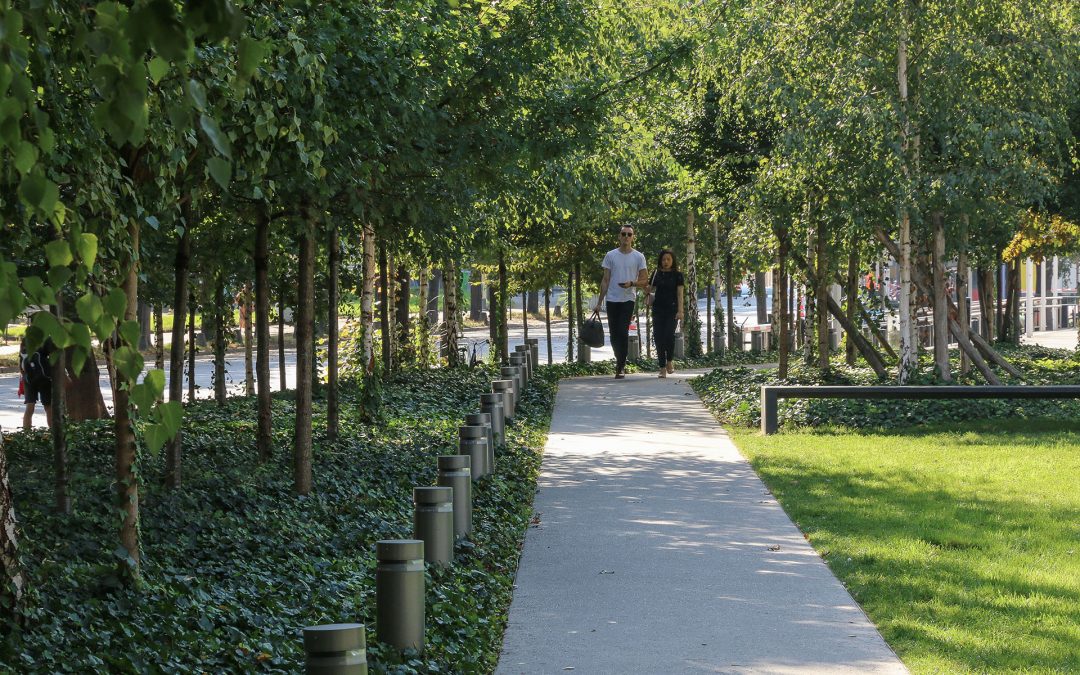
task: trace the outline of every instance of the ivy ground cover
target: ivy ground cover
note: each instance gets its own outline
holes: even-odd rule
[[[225,407],[203,402],[189,408],[185,424],[184,486],[174,493],[160,489],[164,457],[142,456],[141,469],[146,491],[141,506],[145,582],[141,589],[122,589],[115,578],[116,519],[111,476],[112,435],[109,423],[74,425],[71,436],[73,516],[53,515],[49,439],[41,433],[11,435],[6,444],[20,525],[22,558],[30,577],[25,627],[0,644],[0,672],[167,672],[184,673],[259,672],[294,673],[303,671],[301,626],[348,621],[367,623],[371,672],[488,672],[496,665],[522,539],[530,515],[537,474],[560,369],[540,370],[508,431],[509,447],[499,455],[496,475],[478,483],[474,495],[474,535],[449,570],[429,571],[427,639],[425,654],[400,657],[375,641],[374,543],[377,539],[411,537],[412,487],[435,484],[438,454],[456,454],[457,429],[466,413],[477,411],[479,394],[489,389],[493,373],[482,368],[404,373],[382,388],[381,420],[362,422],[356,391],[344,391],[341,437],[335,444],[325,440],[325,408],[316,403],[315,489],[309,497],[297,498],[292,492],[290,443],[294,403],[286,394],[274,400],[275,459],[260,466],[255,459],[255,399],[231,399]]]

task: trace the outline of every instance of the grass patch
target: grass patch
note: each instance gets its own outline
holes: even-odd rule
[[[865,610],[909,668],[916,673],[1008,672],[1080,672],[1080,430],[1067,420],[1012,420],[867,433],[836,427],[790,431],[766,438],[746,429],[734,428],[735,441],[788,513]]]

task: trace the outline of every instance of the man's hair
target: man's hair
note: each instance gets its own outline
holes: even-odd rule
[[[623,224],[618,227],[618,231],[620,232],[625,228],[629,228],[635,232],[636,234],[636,227],[631,223],[626,223],[624,224]]]

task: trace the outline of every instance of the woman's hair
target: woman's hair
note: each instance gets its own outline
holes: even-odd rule
[[[670,249],[665,248],[660,251],[657,260],[657,270],[662,270],[662,260],[665,255],[670,255],[672,259],[672,264],[671,271],[678,271],[677,259],[673,251]]]

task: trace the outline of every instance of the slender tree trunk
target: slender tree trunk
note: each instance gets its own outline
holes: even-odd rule
[[[400,363],[401,345],[399,341],[400,330],[398,322],[398,267],[396,253],[391,249],[387,249],[386,286],[387,334],[386,336],[390,346],[390,362],[393,369],[398,370]]]
[[[453,261],[449,261],[444,272],[445,286],[444,299],[444,307],[446,334],[447,357],[449,367],[455,367],[460,365],[460,355],[458,351],[459,339],[459,311],[460,275],[457,266]]]
[[[153,307],[153,316],[155,328],[155,367],[160,370],[164,370],[164,352],[165,354],[164,343],[163,308],[162,303],[156,303]]]
[[[545,289],[544,299],[546,335],[547,357],[547,361],[548,365],[552,365],[553,361],[552,348],[551,313],[550,303],[552,290],[550,286]]]
[[[713,288],[710,283],[706,288],[706,351],[711,354],[714,350],[713,343],[713,321],[712,317],[713,297]]]
[[[419,361],[426,367],[430,362],[430,330],[427,311],[428,291],[428,265],[422,265],[419,270],[418,279],[419,286],[418,299],[419,312],[417,317],[416,328]]]
[[[725,283],[727,294],[728,348],[735,351],[741,351],[742,347],[740,337],[735,323],[734,314],[734,302],[735,286],[733,254],[730,251],[725,254]]]
[[[224,279],[224,272],[218,272],[216,285],[214,306],[215,316],[214,364],[215,370],[215,400],[219,406],[225,406],[227,394],[225,381],[226,371],[225,363],[226,351],[226,332],[225,328],[226,314],[226,303]]]
[[[1010,315],[1010,321],[1012,325],[1010,333],[1010,338],[1014,344],[1019,344],[1022,331],[1021,327],[1020,316],[1021,283],[1020,281],[1023,261],[1018,259],[1013,262],[1012,274],[1010,280],[1010,294],[1013,299],[1012,308]]]
[[[1007,264],[1005,270],[1002,269],[1002,264],[994,264],[992,271],[994,282],[996,289],[994,313],[996,332],[996,337],[1000,340],[1005,340],[1007,337],[1007,330],[1005,318],[1008,300],[1008,292],[1005,278],[1007,274]],[[1001,259],[996,256],[995,260]]]
[[[523,291],[522,296],[523,309],[522,313],[523,331],[523,338],[526,342],[524,343],[527,344],[528,334],[528,296],[527,292]]]
[[[498,258],[499,292],[498,290],[499,322],[498,351],[500,363],[507,363],[509,356],[508,323],[508,315],[509,297],[507,267],[504,252],[500,250]]]
[[[361,357],[365,365],[365,371],[368,376],[372,375],[375,371],[374,338],[374,304],[376,272],[375,241],[375,233],[372,225],[364,225],[363,240],[363,284],[361,296]]]
[[[298,495],[308,495],[312,488],[312,368],[313,364],[312,345],[314,314],[314,297],[315,217],[313,212],[309,212],[299,240],[298,292],[295,322],[296,350],[296,411],[295,415],[293,468],[294,490]]]
[[[713,344],[718,352],[724,348],[722,344],[724,331],[723,325],[724,321],[720,303],[721,293],[720,247],[718,218],[714,215],[711,219],[713,235],[712,275],[713,295],[715,300],[716,314],[714,328]]]
[[[858,242],[853,238],[850,245],[846,282],[846,290],[847,298],[846,309],[849,322],[857,327],[861,321],[858,313],[859,299],[859,261]],[[846,342],[845,357],[847,365],[855,367],[857,358],[857,350],[854,339],[849,338]]]
[[[278,309],[277,334],[279,382],[279,391],[287,391],[287,367],[285,357],[285,313],[286,309],[285,296],[285,291],[282,287],[278,300]]]
[[[697,295],[698,285],[697,281],[696,220],[695,213],[691,208],[686,214],[686,257],[684,303],[684,317],[682,330],[687,357],[696,357],[702,355],[701,330],[701,325],[697,307]]]
[[[195,330],[196,318],[196,306],[195,297],[193,292],[189,292],[188,299],[188,403],[194,402],[196,394],[196,380],[195,375],[197,347]]]
[[[469,305],[470,320],[474,322],[481,322],[481,317],[483,298],[483,284],[482,279],[478,284],[474,277],[470,277],[470,307]]]
[[[948,329],[948,314],[946,292],[944,215],[940,212],[934,212],[931,216],[933,231],[933,249],[931,259],[933,287],[933,336],[935,367],[939,378],[945,381],[951,381],[952,377],[948,351],[949,336]]]
[[[403,355],[405,346],[410,344],[412,330],[410,318],[411,290],[411,278],[409,268],[406,264],[398,263],[398,288],[396,301],[397,313],[396,322],[398,329],[398,343]]]
[[[184,200],[181,206],[185,224],[183,233],[177,243],[174,265],[174,285],[173,308],[174,317],[169,363],[170,369],[169,402],[183,402],[183,388],[186,320],[188,312],[189,288],[188,272],[190,263],[191,245],[190,232],[194,219],[189,200]],[[176,489],[182,485],[182,426],[166,446],[165,484],[167,488]],[[190,347],[194,352],[194,341]]]
[[[121,576],[135,583],[140,577],[139,502],[139,481],[137,469],[137,446],[129,410],[130,400],[128,385],[135,384],[118,371],[117,378],[119,385],[114,393],[115,473],[118,509],[122,515],[120,527],[120,543],[127,557],[120,565]],[[138,303],[139,229],[137,222],[132,218],[128,227],[128,234],[133,252],[129,262],[128,271],[123,285],[127,301],[124,320],[135,321]]]
[[[575,359],[575,351],[576,345],[575,341],[576,315],[573,289],[574,287],[574,270],[572,264],[567,276],[566,296],[567,308],[567,354],[566,359],[568,363],[573,363]]]
[[[969,280],[970,275],[968,263],[968,230],[969,220],[966,213],[961,218],[961,227],[956,276],[957,278],[956,286],[957,320],[964,340],[970,340],[970,303]],[[965,352],[961,349],[961,374],[965,375],[971,370],[971,363]]]
[[[831,276],[828,272],[830,264],[827,255],[828,244],[824,221],[820,221],[815,241],[817,261],[816,259],[817,283],[815,289],[816,303],[818,307],[817,318],[817,347],[818,367],[827,370],[830,366],[830,358],[831,348],[829,330],[829,315],[827,309],[828,304],[829,288],[828,280]]]
[[[379,244],[379,289],[381,300],[379,304],[379,314],[381,331],[383,374],[388,377],[392,370],[391,333],[389,322],[389,306],[388,260],[385,240]]]
[[[809,279],[813,276],[813,267],[816,263],[816,259],[814,243],[814,228],[808,228],[807,237],[806,257],[808,276],[804,294],[806,308],[805,313],[806,315],[803,328],[804,348],[804,364],[811,367],[814,363],[814,337],[819,298],[815,290],[814,285]],[[822,303],[821,307],[822,311],[824,307]]]
[[[270,369],[270,326],[269,239],[270,219],[264,209],[260,208],[256,217],[256,232],[254,257],[255,279],[255,297],[257,392],[257,451],[260,462],[266,462],[271,458],[273,450]]]
[[[574,272],[574,285],[575,303],[579,310],[578,314],[575,318],[577,325],[577,331],[579,335],[584,321],[584,314],[586,309],[583,302],[581,276],[581,264],[576,262]]]
[[[255,381],[253,345],[253,324],[252,293],[250,284],[245,283],[242,292],[242,314],[246,317],[244,322],[243,333],[245,352],[245,396],[251,396],[255,394]]]
[[[66,430],[66,403],[67,355],[65,349],[58,349],[54,352],[57,359],[55,364],[51,364],[51,423],[50,427],[54,464],[54,512],[66,515],[71,514],[71,501],[69,491],[68,445]],[[58,320],[62,320],[64,311],[62,294],[57,294],[57,304],[50,308]]]
[[[756,319],[759,325],[764,325],[769,322],[768,317],[767,292],[766,285],[766,272],[759,271],[754,273]]]
[[[984,267],[978,267],[976,273],[979,295],[979,301],[981,318],[980,323],[982,336],[991,343],[995,338],[997,324],[995,316],[995,285],[993,272]]]
[[[791,344],[790,335],[787,275],[789,240],[786,228],[778,232],[778,277],[777,288],[773,291],[779,295],[780,318],[779,325],[779,369],[778,376],[782,381],[788,377]]]
[[[137,308],[136,317],[139,324],[140,331],[140,335],[138,347],[139,351],[144,352],[149,351],[151,344],[151,321],[152,309],[149,304],[140,300]]]
[[[340,251],[338,226],[332,225],[329,232],[328,307],[327,370],[328,381],[327,390],[327,437],[332,442],[337,439],[339,430],[338,376],[339,372],[338,356],[339,342],[339,283]]]
[[[18,551],[18,530],[14,503],[10,485],[7,459],[2,435],[0,435],[0,611],[9,616],[15,617],[17,623],[21,623],[21,604],[26,582]],[[4,631],[0,631],[0,635],[4,635]]]

